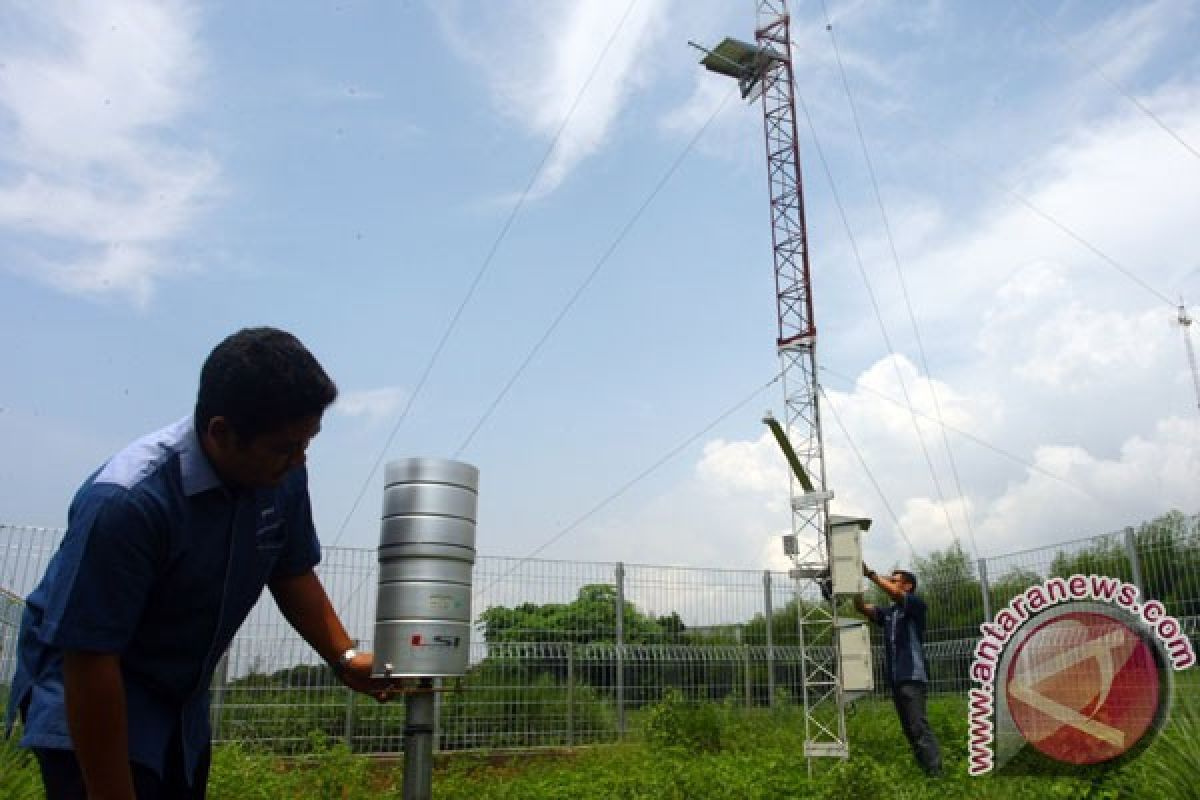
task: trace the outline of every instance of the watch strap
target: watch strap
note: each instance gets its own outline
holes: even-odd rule
[[[345,672],[353,661],[358,656],[358,652],[353,646],[342,652],[332,666],[336,672],[341,673]]]

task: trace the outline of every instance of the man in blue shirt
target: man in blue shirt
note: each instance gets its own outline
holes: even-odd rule
[[[858,611],[883,628],[886,676],[892,689],[894,703],[905,735],[920,766],[930,776],[940,776],[942,767],[938,742],[928,722],[926,711],[928,672],[923,646],[926,624],[926,603],[916,594],[917,580],[913,573],[903,570],[895,570],[890,578],[880,576],[864,564],[864,575],[892,599],[892,605],[884,609],[865,603],[862,594],[855,596],[855,606]]]
[[[357,652],[313,570],[321,556],[309,502],[304,453],[338,391],[311,353],[291,334],[268,327],[238,331],[217,345],[203,365],[194,414],[128,445],[86,480],[70,505],[67,531],[42,580],[26,600],[6,725],[9,731],[18,712],[25,722],[22,744],[35,750],[48,798],[203,798],[211,749],[207,692],[216,663],[266,586],[286,618],[349,687],[386,700],[388,685],[371,679],[372,654]]]

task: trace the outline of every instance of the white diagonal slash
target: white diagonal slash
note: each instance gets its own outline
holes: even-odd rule
[[[1012,696],[1064,725],[1068,725],[1119,748],[1124,745],[1124,732],[1095,720],[1040,693],[1034,687],[1043,680],[1057,675],[1081,662],[1094,658],[1101,672],[1102,686],[1095,708],[1100,709],[1110,692],[1116,669],[1111,652],[1125,645],[1124,631],[1114,630],[1109,633],[1044,660],[1041,664],[1033,665],[1026,661],[1018,666],[1018,674],[1009,685],[1009,691]],[[1051,736],[1055,731],[1047,731],[1035,741]]]

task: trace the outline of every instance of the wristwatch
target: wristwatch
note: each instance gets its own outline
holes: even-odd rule
[[[347,649],[339,655],[335,663],[332,665],[336,673],[341,674],[345,672],[353,661],[358,655],[357,650],[353,647]]]

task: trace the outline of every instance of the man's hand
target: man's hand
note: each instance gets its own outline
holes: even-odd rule
[[[388,702],[406,683],[408,679],[398,678],[372,678],[374,657],[372,653],[358,653],[347,666],[336,670],[338,677],[349,688],[357,692],[369,695],[381,703]]]
[[[344,667],[337,666],[337,658],[354,644],[337,615],[322,585],[312,571],[303,574],[273,581],[270,588],[282,613],[289,622],[327,663],[333,665],[334,672],[345,685],[358,692],[370,695],[380,702],[387,702],[402,686],[406,679],[375,679],[371,677],[374,656],[370,653],[360,653]]]
[[[853,603],[856,610],[860,613],[868,617],[873,619],[874,615],[874,606],[865,603],[864,594],[860,593],[854,596]]]
[[[865,562],[863,562],[862,569],[864,577],[871,578],[876,574]]]

